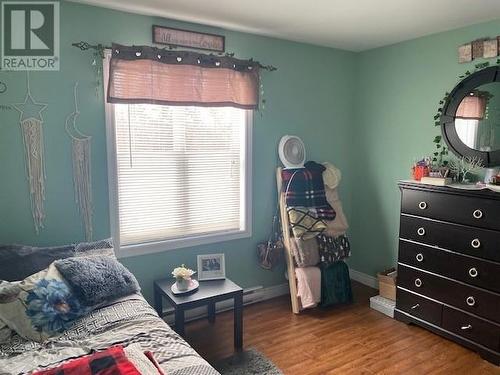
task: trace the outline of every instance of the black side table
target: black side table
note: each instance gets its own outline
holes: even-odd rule
[[[168,278],[154,281],[154,295],[155,309],[161,318],[163,310],[163,298],[164,296],[173,307],[175,312],[175,331],[182,336],[184,336],[184,311],[206,305],[208,310],[208,318],[211,323],[215,322],[215,303],[224,300],[234,298],[234,345],[237,350],[241,350],[243,346],[243,289],[229,279],[217,280],[199,281],[200,286],[198,290],[192,293],[178,295],[172,294],[171,287],[174,282],[172,278]]]

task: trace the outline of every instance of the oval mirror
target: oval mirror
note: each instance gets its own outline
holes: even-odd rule
[[[481,70],[468,76],[452,90],[444,105],[441,117],[441,124],[443,136],[450,150],[458,156],[473,157],[481,159],[484,165],[488,167],[500,165],[500,72],[497,66]]]

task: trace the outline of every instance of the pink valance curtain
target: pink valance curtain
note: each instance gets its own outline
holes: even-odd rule
[[[455,117],[463,119],[473,119],[480,120],[484,118],[486,107],[486,98],[478,96],[465,96],[459,106],[456,113]]]
[[[112,50],[112,57],[110,61],[108,92],[108,102],[115,103],[146,103],[170,105],[195,106],[229,106],[246,109],[257,109],[259,102],[259,64],[250,60],[241,60],[228,56],[221,56],[201,54],[195,52],[162,50],[151,47],[128,47],[114,44]]]

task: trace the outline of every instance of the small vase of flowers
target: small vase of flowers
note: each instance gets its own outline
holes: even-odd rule
[[[196,272],[188,268],[187,268],[184,264],[179,267],[175,268],[172,272],[173,277],[176,279],[176,285],[178,290],[180,291],[184,291],[188,289],[191,283],[191,278],[195,273]]]

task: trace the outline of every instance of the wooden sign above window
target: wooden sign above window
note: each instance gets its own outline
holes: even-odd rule
[[[206,33],[202,33],[186,30],[155,25],[154,24],[152,29],[153,43],[162,44],[172,46],[176,46],[220,52],[225,52],[225,36]]]

